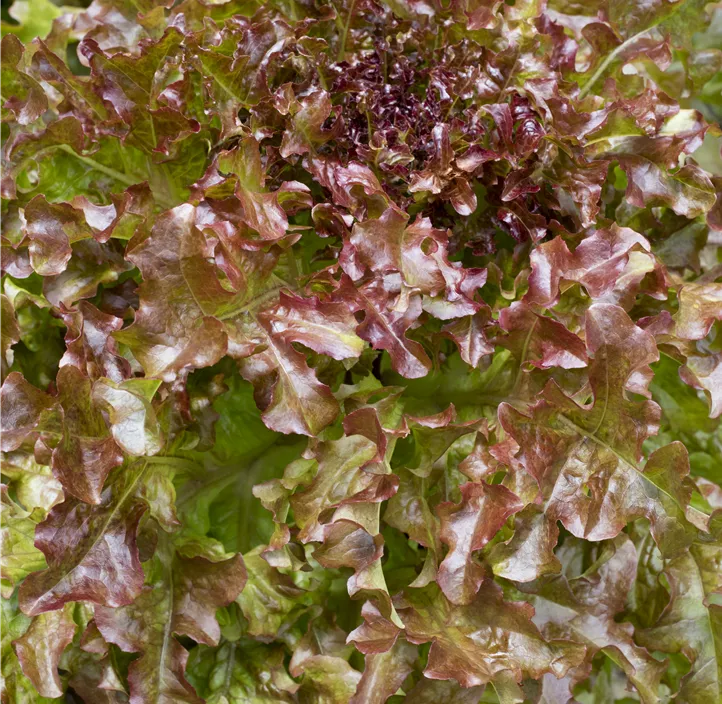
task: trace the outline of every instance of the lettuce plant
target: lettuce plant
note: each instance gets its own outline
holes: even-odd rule
[[[2,481],[2,701],[7,704],[54,701],[147,704],[399,704],[666,702],[716,704],[722,699],[722,256],[722,206],[718,130],[703,119],[719,110],[721,14],[700,0],[449,0],[226,0],[94,0],[88,8],[58,7],[45,0],[17,0],[3,21],[2,58]]]

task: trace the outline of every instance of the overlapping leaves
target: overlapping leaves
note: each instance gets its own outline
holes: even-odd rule
[[[722,697],[719,575],[722,441],[722,307],[719,143],[709,157],[720,130],[706,123],[722,63],[708,6],[695,2],[606,2],[601,8],[556,2],[228,3],[95,0],[83,9],[16,0],[2,26],[2,493],[2,703],[34,701],[318,703],[664,701],[714,704]]]

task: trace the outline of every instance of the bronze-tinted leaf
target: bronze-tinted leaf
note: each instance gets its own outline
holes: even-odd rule
[[[434,584],[421,589],[406,589],[402,601],[398,606],[399,614],[404,623],[407,639],[413,643],[432,642],[429,658],[424,673],[430,679],[454,679],[464,687],[476,686],[508,678],[519,683],[524,676],[538,678],[548,671],[559,678],[584,659],[585,653],[584,646],[567,640],[545,640],[531,619],[534,610],[526,604],[504,601],[499,588],[488,581],[482,587],[472,604],[465,606],[453,606]],[[487,637],[479,639],[477,633],[484,633]]]
[[[108,411],[111,433],[118,447],[130,455],[149,456],[157,454],[163,445],[160,426],[151,402],[160,384],[159,380],[134,378],[118,383],[101,378],[93,386],[92,394],[94,402]]]
[[[667,172],[648,159],[637,155],[620,158],[620,164],[627,174],[628,182],[626,196],[630,203],[638,207],[663,205],[669,207],[676,213],[691,219],[709,211],[715,203],[716,198],[714,186],[705,172],[693,165],[686,165],[673,174]]]
[[[675,334],[684,339],[698,340],[704,338],[709,332],[714,320],[722,318],[722,284],[698,284],[690,283],[683,286],[679,294],[680,305],[676,317]]]
[[[372,535],[361,524],[342,518],[324,527],[323,543],[313,554],[322,566],[329,568],[349,567],[354,570],[354,575],[350,577],[347,584],[349,595],[353,597],[372,597],[376,599],[380,609],[385,616],[400,624],[392,606],[381,563],[383,552],[383,538],[380,534]]]
[[[559,531],[556,522],[548,521],[541,510],[531,504],[515,517],[514,533],[508,541],[495,544],[489,552],[488,559],[495,575],[519,582],[527,582],[538,578],[547,573],[557,573],[560,569],[560,564],[554,553]]]
[[[60,365],[70,364],[78,368],[90,378],[107,377],[118,383],[129,377],[131,373],[129,362],[119,355],[115,341],[111,336],[113,332],[121,329],[123,322],[120,318],[104,313],[88,302],[82,300],[75,311],[68,311],[63,317],[68,330],[66,334],[66,350]]]
[[[2,418],[2,704],[81,698],[87,704],[356,704],[403,700],[432,704],[616,702],[715,704],[719,697],[720,479],[722,205],[718,129],[705,121],[719,116],[719,10],[704,0],[509,1],[353,0],[344,3],[244,0],[95,0],[66,12],[57,0],[10,0],[2,22]],[[73,623],[84,629],[63,648]]]
[[[568,369],[586,366],[586,352],[583,341],[571,332],[563,325],[548,317],[537,314],[522,302],[516,302],[501,312],[498,322],[506,334],[497,340],[498,344],[510,349],[522,365],[528,363],[544,369],[556,366]]]
[[[628,623],[619,623],[614,617],[623,610],[635,576],[637,554],[631,541],[625,536],[619,536],[595,566],[593,572],[577,575],[547,577],[522,588],[530,593],[530,600],[536,610],[535,622],[547,637],[567,638],[586,646],[589,658],[600,649],[614,655],[615,660],[628,676],[644,702],[656,702],[658,689],[666,664],[657,660],[634,642],[632,629]],[[558,551],[566,572],[571,568],[583,548],[580,542],[572,542]]]
[[[543,399],[533,408],[531,420],[508,405],[501,405],[500,416],[503,425],[521,447],[520,456],[527,470],[539,483],[549,519],[559,520],[576,536],[595,540],[613,538],[634,517],[643,515],[651,521],[654,536],[664,553],[672,554],[689,545],[696,531],[686,516],[691,490],[687,452],[680,442],[656,450],[643,470],[638,465],[641,444],[658,424],[659,410],[653,402],[638,403],[628,400],[624,387],[631,374],[656,358],[658,354],[652,336],[635,326],[618,307],[596,304],[587,313],[587,346],[594,359],[590,366],[590,380],[595,399],[593,407],[581,408],[552,384],[544,388]]]
[[[680,370],[680,375],[686,383],[695,388],[705,391],[710,401],[710,418],[716,418],[722,415],[722,356],[718,353],[707,355],[691,355],[687,357],[686,363]]]
[[[482,482],[464,484],[461,488],[462,498],[460,504],[442,503],[436,509],[441,521],[440,537],[449,547],[449,551],[439,567],[437,578],[438,583],[447,598],[454,604],[468,604],[472,602],[484,578],[484,569],[474,558],[473,552],[480,550],[489,542],[512,514],[520,510],[523,505],[515,495],[502,485],[491,485]]]
[[[465,362],[473,367],[478,367],[481,360],[485,355],[491,354],[494,350],[493,346],[486,336],[485,328],[490,323],[490,311],[482,307],[477,313],[461,318],[446,325],[442,329],[442,333],[454,341],[458,347],[460,355]]]
[[[99,505],[95,506],[71,498],[52,509],[47,519],[37,527],[35,542],[47,559],[48,569],[34,573],[22,583],[19,595],[20,606],[25,614],[34,615],[57,609],[69,601],[87,600],[93,603],[115,607],[131,603],[140,592],[143,582],[143,572],[139,560],[136,539],[137,527],[145,507],[134,498],[133,491],[142,477],[142,471],[135,470],[124,483],[117,483],[105,489]]]
[[[67,365],[58,372],[58,399],[62,409],[62,420],[63,434],[52,455],[53,471],[67,492],[84,501],[95,504],[101,503],[101,494],[105,480],[111,470],[122,463],[123,455],[108,430],[101,412],[95,405],[91,396],[92,384],[76,367]]]
[[[0,323],[2,327],[0,331],[2,338],[0,342],[0,363],[2,366],[2,373],[3,377],[7,374],[6,369],[10,362],[8,354],[14,344],[20,340],[21,332],[16,319],[13,305],[8,297],[2,294],[0,300],[2,319]]]
[[[620,276],[629,265],[631,252],[638,252],[648,259],[650,246],[646,239],[629,228],[620,227],[615,224],[609,229],[599,230],[582,241],[572,253],[561,236],[542,244],[532,253],[531,260],[532,273],[529,278],[529,291],[525,297],[526,302],[547,307],[558,300],[560,282],[564,280],[578,282],[583,285],[592,298],[597,299],[609,294],[615,287]]]
[[[320,520],[322,514],[361,493],[376,494],[379,489],[381,493],[373,498],[380,502],[394,492],[384,488],[383,475],[373,475],[364,471],[364,467],[376,456],[377,449],[375,444],[361,435],[344,436],[338,440],[320,444],[312,457],[317,468],[311,475],[311,480],[306,488],[293,494],[291,502],[296,522],[300,529],[299,539],[304,542],[312,540],[322,540],[323,530]],[[288,488],[292,488],[298,483],[289,474],[289,468],[282,483]]]
[[[63,272],[72,254],[71,244],[81,239],[92,236],[91,229],[87,224],[82,212],[65,203],[57,204],[50,203],[40,194],[27,204],[24,211],[26,222],[26,233],[30,242],[28,247],[31,263],[35,271],[44,276],[56,275]]]
[[[245,584],[246,574],[242,559],[238,556],[219,562],[212,562],[202,557],[188,558],[161,558],[158,578],[152,585],[146,586],[131,605],[115,608],[97,607],[95,616],[98,628],[106,640],[117,645],[125,652],[141,652],[141,657],[131,664],[128,677],[130,685],[131,702],[160,701],[165,700],[197,703],[201,701],[185,678],[184,674],[188,653],[172,634],[184,635],[206,645],[217,645],[220,638],[220,629],[215,616],[217,609],[233,601]]]
[[[114,334],[115,339],[129,347],[134,353],[148,376],[158,376],[170,380],[187,367],[203,367],[217,362],[227,350],[227,337],[221,322],[213,316],[220,314],[236,300],[236,296],[222,287],[214,269],[204,256],[205,245],[202,234],[195,226],[195,207],[185,203],[158,219],[149,237],[132,246],[127,256],[145,276],[140,291],[141,303],[133,325]]]
[[[422,313],[420,296],[412,294],[405,300],[400,299],[396,292],[389,288],[390,281],[385,278],[368,283],[358,289],[353,295],[359,310],[363,312],[363,319],[357,328],[357,334],[377,349],[386,350],[391,357],[394,368],[403,376],[410,379],[426,376],[431,367],[431,363],[422,345],[418,342],[409,338],[406,333]]]
[[[332,108],[330,95],[325,90],[316,90],[301,98],[297,108],[292,114],[289,128],[284,132],[280,151],[282,156],[287,157],[294,154],[303,154],[309,151],[315,152],[317,146],[321,145],[338,135],[342,123],[337,121],[330,129],[324,129],[323,125],[331,115]]]
[[[2,404],[2,450],[7,451],[17,449],[28,435],[44,421],[53,410],[57,403],[56,399],[41,391],[30,384],[17,372],[11,372],[5,380],[0,393],[0,400]]]
[[[69,606],[59,610],[38,615],[33,620],[29,628],[22,637],[14,641],[13,645],[24,674],[28,677],[42,697],[54,698],[63,696],[63,689],[58,672],[59,662],[65,648],[73,639],[76,628]]]
[[[265,326],[253,326],[252,333],[259,342],[259,351],[241,360],[239,366],[242,376],[254,384],[257,405],[262,409],[264,421],[268,427],[278,432],[315,435],[335,419],[338,412],[338,405],[328,387],[318,380],[312,369],[308,367],[305,357],[293,347],[289,341],[274,338]]]
[[[365,668],[354,695],[348,704],[382,704],[399,689],[406,677],[412,670],[417,654],[417,649],[403,640],[398,640],[388,652],[366,656]]]

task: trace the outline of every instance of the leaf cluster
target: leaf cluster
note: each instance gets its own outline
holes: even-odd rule
[[[46,0],[16,0],[2,25],[2,690],[2,704],[63,701],[91,704],[401,704],[551,704],[615,702],[718,704],[722,694],[722,170],[716,113],[722,65],[720,9],[698,0],[506,0],[132,0],[95,0],[87,7],[59,7]]]

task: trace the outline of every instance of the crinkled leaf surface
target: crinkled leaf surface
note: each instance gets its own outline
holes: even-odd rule
[[[1,437],[2,704],[77,701],[93,704],[401,704],[624,702],[714,704],[720,700],[720,517],[722,506],[722,316],[720,110],[720,9],[700,0],[610,0],[604,3],[346,0],[342,2],[95,0],[70,7],[41,0],[11,0],[2,21]]]

